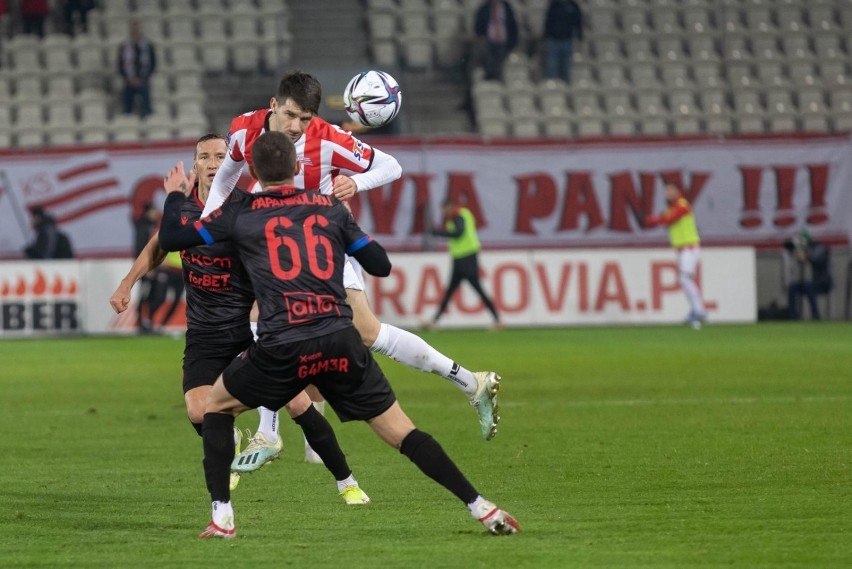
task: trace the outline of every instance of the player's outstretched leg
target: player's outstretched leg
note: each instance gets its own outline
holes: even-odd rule
[[[334,477],[336,481],[339,494],[348,505],[370,504],[370,497],[361,489],[350,468],[343,452],[340,447],[333,429],[328,421],[314,406],[306,393],[302,393],[289,402],[287,408],[294,422],[300,426],[309,445],[317,454],[320,460]]]
[[[496,425],[499,420],[496,399],[500,377],[494,372],[472,372],[438,351],[421,338],[407,331],[379,321],[371,311],[364,292],[347,288],[347,301],[353,309],[355,325],[361,335],[365,345],[373,352],[380,353],[394,360],[419,370],[442,376],[463,392],[478,412],[482,437],[486,440],[491,440],[496,434]]]
[[[283,442],[278,432],[278,412],[260,406],[258,410],[260,417],[260,421],[257,432],[252,437],[244,450],[235,456],[232,465],[232,470],[237,473],[243,473],[254,472],[266,464],[279,458],[283,448]]]
[[[380,437],[407,457],[425,474],[443,486],[466,504],[473,517],[487,528],[493,535],[505,535],[520,532],[519,523],[508,513],[482,497],[437,442],[429,434],[417,429],[401,409],[398,403],[394,403],[387,411],[369,421],[370,426]]]
[[[320,415],[324,415],[325,413],[326,402],[315,386],[309,385],[305,390],[311,400],[314,407]],[[304,437],[304,461],[313,464],[323,465],[323,458],[312,448],[310,443],[306,437]]]

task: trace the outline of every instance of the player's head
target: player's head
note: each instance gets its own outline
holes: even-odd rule
[[[444,199],[442,203],[442,210],[444,215],[448,216],[452,215],[454,211],[458,208],[458,205],[454,199],[448,197],[448,198]]]
[[[271,185],[282,185],[291,184],[295,175],[298,171],[298,165],[295,146],[290,138],[283,133],[277,132],[266,132],[255,141],[251,149],[252,163],[252,175],[259,180],[264,187]]]
[[[681,189],[675,184],[671,182],[665,183],[665,195],[667,202],[672,203],[680,199],[683,195]]]
[[[195,147],[193,165],[193,170],[197,173],[199,187],[203,190],[209,190],[216,173],[227,156],[227,141],[220,135],[211,133],[203,136],[198,139]]]
[[[294,71],[283,77],[280,82],[275,96],[270,100],[270,106],[275,118],[270,124],[271,130],[286,133],[293,141],[298,140],[313,117],[318,114],[322,95],[322,89],[318,80],[309,74],[299,71]]]

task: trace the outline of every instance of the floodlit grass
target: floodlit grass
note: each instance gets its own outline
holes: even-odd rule
[[[320,466],[304,464],[299,430],[285,419],[283,459],[244,480],[234,495],[238,539],[212,542],[195,538],[209,519],[209,503],[202,476],[200,442],[185,418],[180,383],[181,341],[160,337],[0,341],[0,426],[3,466],[0,470],[0,567],[297,567],[502,567],[809,567],[852,567],[852,327],[844,324],[803,324],[708,327],[698,332],[675,326],[425,333],[433,345],[473,369],[495,369],[504,376],[499,435],[490,443],[481,442],[476,416],[460,392],[444,380],[381,360],[402,404],[418,426],[435,436],[481,492],[518,517],[524,533],[502,538],[489,537],[452,495],[421,475],[407,459],[382,444],[365,425],[333,423],[357,477],[374,502],[368,507],[346,507],[337,495],[330,475]],[[248,413],[238,423],[254,429],[257,415]]]

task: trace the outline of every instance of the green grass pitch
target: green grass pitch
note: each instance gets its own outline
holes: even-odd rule
[[[491,538],[454,497],[424,476],[406,459],[381,443],[364,424],[341,424],[331,419],[358,479],[374,501],[368,507],[345,507],[324,468],[304,463],[299,431],[287,418],[282,426],[286,449],[281,460],[244,479],[234,496],[238,539],[212,542],[195,538],[209,521],[209,504],[202,473],[200,441],[185,419],[180,382],[181,341],[162,337],[0,341],[0,432],[2,436],[0,483],[0,567],[267,567],[423,568],[704,567],[851,567],[852,551],[852,326],[840,323],[708,327],[698,332],[676,326],[425,333],[433,345],[473,369],[494,369],[503,375],[502,421],[495,441],[481,441],[475,414],[459,391],[445,381],[381,359],[403,407],[418,426],[435,436],[482,493],[515,515],[523,527],[521,535]],[[257,415],[250,412],[239,419],[240,426],[255,428]]]

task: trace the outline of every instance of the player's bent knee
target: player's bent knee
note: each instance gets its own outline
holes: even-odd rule
[[[308,410],[312,403],[311,399],[304,390],[302,391],[290,401],[285,406],[289,416],[294,419],[298,417]]]

